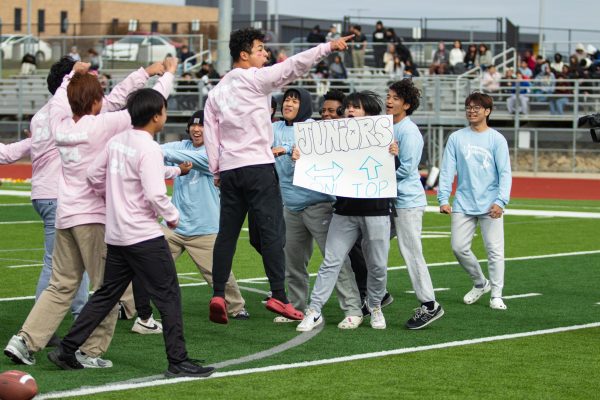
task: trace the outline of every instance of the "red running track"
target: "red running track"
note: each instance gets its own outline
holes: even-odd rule
[[[543,178],[521,177],[514,177],[512,188],[511,197],[516,198],[562,199],[569,200],[600,200],[600,180],[588,179]],[[26,179],[31,177],[31,164],[14,164],[12,165],[0,165],[0,178]]]

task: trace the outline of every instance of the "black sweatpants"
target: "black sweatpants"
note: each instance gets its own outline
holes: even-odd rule
[[[90,298],[61,344],[65,351],[73,353],[83,344],[94,330],[118,302],[124,292],[134,276],[140,280],[151,299],[158,309],[162,318],[163,330],[167,356],[169,363],[178,363],[188,358],[183,333],[183,324],[181,310],[181,296],[174,262],[167,241],[161,236],[128,246],[107,245],[106,265],[103,285]]]
[[[231,272],[233,258],[241,229],[247,214],[251,214],[250,229],[250,236],[253,245],[261,254],[266,275],[270,284],[271,292],[284,290],[285,272],[285,265],[283,248],[285,244],[285,226],[283,216],[283,206],[278,177],[275,169],[274,164],[261,164],[220,172],[221,186],[221,203],[219,232],[215,242],[213,256],[213,266],[214,294],[218,296],[224,296],[225,285]]]

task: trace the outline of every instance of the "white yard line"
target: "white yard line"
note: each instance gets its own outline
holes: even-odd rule
[[[559,253],[542,255],[507,258],[504,261],[516,261],[536,259],[543,259],[560,257],[564,257],[586,255],[600,254],[600,250],[593,250],[591,251],[585,251],[565,253]],[[267,277],[259,277],[255,278],[238,279],[237,283],[263,283],[267,281]],[[453,262],[431,263],[428,264],[429,267],[436,266],[447,266],[458,265],[458,262],[454,261]],[[31,296],[26,296],[24,297],[0,298],[0,302],[7,301],[14,301],[31,299]],[[205,281],[196,283],[180,284],[180,287],[186,287],[203,286],[207,284]],[[406,269],[406,266],[395,266],[391,267],[388,267],[388,271],[401,270]],[[486,258],[478,261],[481,262],[487,262]],[[311,273],[310,276],[313,277],[317,275],[316,273]]]
[[[589,219],[600,219],[600,213],[588,212],[560,211],[546,211],[540,210],[518,209],[514,209],[508,208],[505,213],[505,215],[514,216],[527,216],[550,217],[582,218]],[[439,207],[433,206],[427,206],[425,210],[427,212],[439,213]]]
[[[0,190],[0,196],[8,196],[27,197],[31,197],[31,191],[10,190],[9,190]]]
[[[0,225],[10,225],[29,224],[40,224],[44,222],[40,220],[34,220],[32,221],[6,221],[0,222]]]
[[[42,266],[45,264],[36,263],[38,264],[26,264],[16,265],[6,266],[6,268],[13,269],[25,268]]]
[[[175,384],[182,382],[204,379],[216,379],[226,377],[293,369],[317,366],[397,355],[464,346],[543,335],[600,327],[600,322],[592,323],[517,333],[448,342],[430,345],[395,349],[386,351],[373,352],[340,357],[295,363],[274,365],[265,367],[244,369],[225,372],[217,372],[208,378],[185,378],[163,379],[148,382],[121,384],[113,384],[92,388],[85,388],[45,394],[35,397],[39,400],[72,397],[107,392]]]
[[[4,207],[21,206],[32,206],[32,203],[9,203],[7,204],[0,204],[0,207]]]
[[[435,288],[432,290],[437,291],[448,291],[452,289],[448,288]],[[413,294],[416,292],[413,290],[409,291],[405,291],[405,293],[412,294]]]
[[[24,249],[21,248],[17,249],[0,249],[0,252],[21,252],[38,251],[42,251],[45,249],[43,248],[38,248]]]
[[[527,293],[525,294],[512,295],[506,296],[502,296],[503,299],[511,299],[523,298],[539,296],[543,295],[540,293]]]

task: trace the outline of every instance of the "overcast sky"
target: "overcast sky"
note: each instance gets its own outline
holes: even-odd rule
[[[382,17],[383,22],[399,26],[416,26],[417,22],[401,21],[394,22],[387,20],[382,16],[401,18],[482,18],[508,17],[514,24],[522,26],[539,26],[540,0],[494,0],[490,1],[474,0],[426,0],[422,1],[392,0],[276,0],[271,0],[272,11],[277,3],[279,13],[303,17],[320,17],[330,19],[342,19],[344,15]],[[587,29],[599,31],[595,33],[574,33],[571,40],[591,42],[600,46],[600,26],[598,19],[600,12],[600,2],[589,0],[543,0],[542,27]],[[460,30],[488,31],[496,29],[493,21],[464,20],[448,23],[443,26],[441,22],[429,21],[428,28],[448,28]],[[568,37],[566,32],[562,33],[548,33],[548,39],[566,41]],[[136,1],[178,4],[184,4],[185,0],[132,0]],[[522,29],[527,33],[535,33],[535,31]]]

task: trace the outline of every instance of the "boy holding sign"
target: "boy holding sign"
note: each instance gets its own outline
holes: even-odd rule
[[[324,322],[320,311],[330,297],[346,257],[358,238],[362,233],[364,250],[368,268],[367,289],[367,305],[371,314],[371,326],[375,329],[386,329],[386,322],[380,306],[386,291],[391,205],[389,198],[353,198],[338,196],[334,208],[334,212],[328,232],[326,249],[311,296],[311,301],[304,319],[297,327],[297,331],[310,331]],[[381,102],[376,93],[365,91],[350,94],[344,101],[345,115],[348,118],[379,115],[382,110]],[[389,146],[389,153],[398,156],[398,145],[393,141]],[[300,150],[294,149],[293,159],[300,159]]]
[[[280,185],[283,199],[286,230],[286,245],[284,249],[285,257],[287,286],[290,300],[295,307],[302,310],[306,309],[309,290],[309,276],[307,268],[313,249],[313,238],[317,243],[322,254],[325,254],[327,235],[333,211],[332,204],[336,201],[334,196],[293,185],[294,163],[290,157],[294,143],[294,123],[306,121],[312,114],[310,93],[303,89],[289,89],[284,93],[282,107],[283,121],[273,123],[274,135],[274,143],[273,152],[276,157],[276,167],[280,180]],[[346,316],[337,326],[341,329],[355,329],[363,322],[359,292],[348,259],[343,264],[336,285],[340,305]],[[273,322],[292,322],[294,321],[278,315]]]
[[[400,164],[396,171],[398,197],[394,200],[396,211],[393,218],[400,252],[406,263],[409,276],[417,298],[421,302],[421,306],[415,310],[414,316],[406,322],[406,328],[411,329],[419,329],[423,328],[442,316],[445,312],[436,301],[430,275],[423,255],[421,239],[423,213],[427,202],[423,186],[421,182],[418,167],[422,155],[424,142],[418,127],[409,117],[419,106],[420,91],[415,87],[410,79],[403,79],[392,84],[389,88],[386,103],[386,112],[393,116],[395,139],[398,143],[400,151],[398,157]]]

